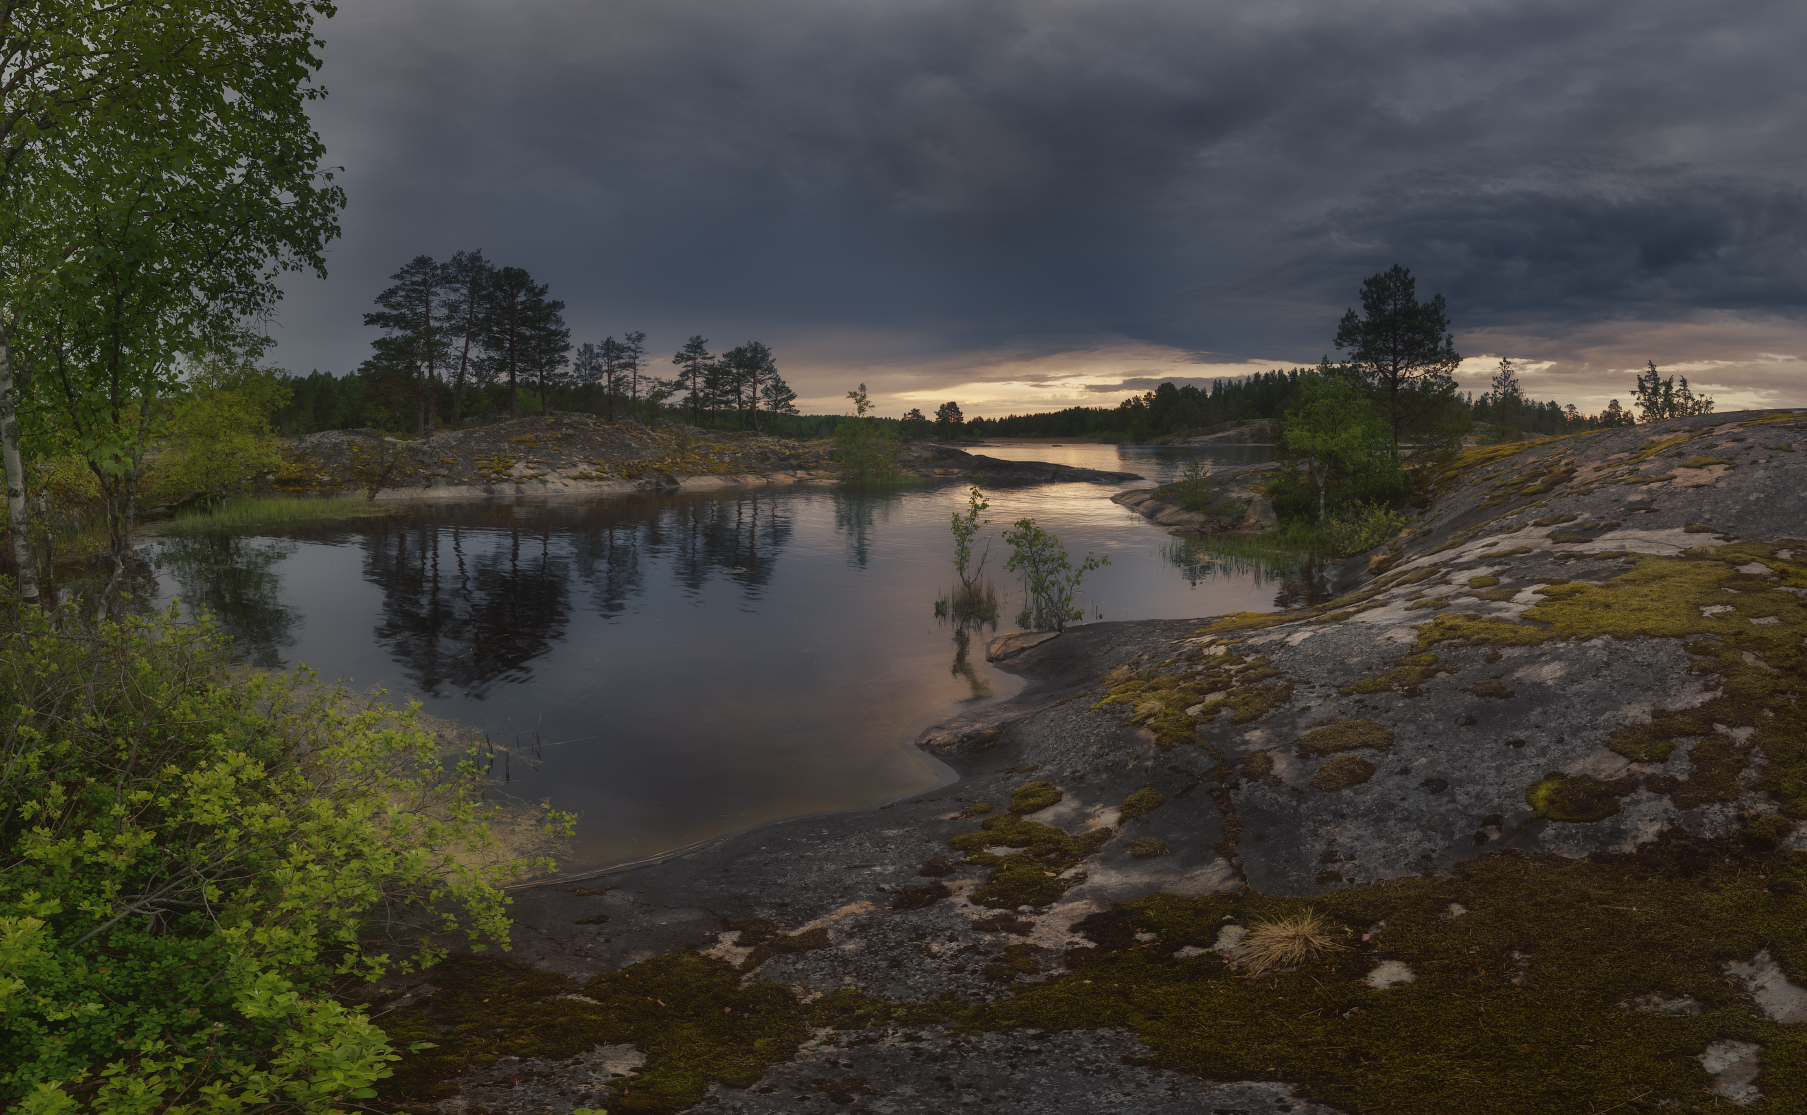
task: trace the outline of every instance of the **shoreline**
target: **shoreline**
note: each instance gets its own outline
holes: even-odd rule
[[[1784,1041],[1742,971],[1774,968],[1755,913],[1803,890],[1763,891],[1761,881],[1806,874],[1802,755],[1793,749],[1807,612],[1805,412],[1740,412],[1470,451],[1436,471],[1434,500],[1393,550],[1349,563],[1350,592],[1332,603],[1210,619],[1093,623],[1021,651],[1000,668],[1028,679],[1020,694],[929,727],[918,742],[961,774],[954,784],[874,809],[778,822],[652,863],[598,874],[599,887],[517,890],[511,966],[586,979],[689,955],[737,985],[785,988],[809,1037],[769,1060],[752,1090],[715,1085],[670,1110],[759,1113],[792,1110],[849,1070],[893,1112],[917,1115],[981,1101],[997,1112],[1067,1115],[1150,1099],[1260,1111],[1449,1110],[1422,1074],[1375,1071],[1395,1054],[1485,1080],[1486,1113],[1562,1102],[1519,1070],[1608,1032],[1615,1060],[1676,1102],[1699,1102],[1722,1086],[1702,1050],[1733,1032]],[[1239,976],[1239,933],[1302,910],[1323,910],[1344,949],[1252,984]],[[571,1111],[584,1064],[527,1056],[504,1089],[480,1072],[460,1077],[455,1105],[513,1112]],[[1572,903],[1615,902],[1623,933],[1576,937]],[[1037,1066],[1058,1033],[1063,1067],[1112,1051],[1110,1073],[1056,1078]],[[1214,1004],[1210,1046],[1162,1020],[1179,1003]],[[1465,1036],[1473,1005],[1485,1006],[1502,1055],[1476,1061]],[[1637,994],[1704,1003],[1703,1012],[1645,1024]],[[1618,1095],[1588,1062],[1561,1081],[1562,1095]],[[1323,1044],[1360,1049],[1360,1064],[1303,1055]],[[1305,1010],[1310,1040],[1276,1021]],[[1763,1076],[1772,1101],[1795,1093]],[[1554,995],[1560,1016],[1533,1007]]]

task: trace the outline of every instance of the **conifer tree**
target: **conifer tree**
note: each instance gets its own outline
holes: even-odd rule
[[[645,345],[645,333],[640,331],[624,333],[621,354],[621,369],[626,374],[629,385],[630,410],[637,411],[640,399],[642,372],[646,365],[647,349]]]
[[[1391,269],[1364,280],[1361,293],[1363,315],[1350,309],[1341,321],[1334,342],[1337,348],[1351,351],[1342,371],[1360,386],[1388,422],[1395,457],[1402,435],[1434,425],[1455,391],[1453,372],[1462,358],[1454,349],[1442,294],[1422,304],[1415,297],[1415,281],[1408,270],[1396,264]]]
[[[476,360],[483,360],[482,332],[488,309],[487,297],[493,285],[495,268],[484,259],[479,249],[468,252],[459,251],[444,265],[442,280],[446,288],[445,305],[448,339],[456,335],[457,359],[453,385],[454,422],[462,418],[465,380],[473,373],[473,344],[477,345]]]
[[[429,256],[419,254],[391,276],[393,285],[378,294],[375,300],[381,310],[364,314],[364,325],[384,328],[391,343],[391,355],[406,353],[414,369],[413,392],[418,412],[417,429],[430,439],[435,423],[434,395],[438,368],[444,364],[445,345],[441,332],[443,268]]]
[[[708,378],[714,359],[707,349],[708,340],[700,335],[692,335],[673,357],[671,362],[681,370],[670,385],[677,391],[689,391],[685,403],[691,411],[691,425],[700,424],[701,409],[704,405]]]

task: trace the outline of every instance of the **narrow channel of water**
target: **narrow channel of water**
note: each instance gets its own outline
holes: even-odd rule
[[[254,534],[212,533],[160,537],[147,545],[156,601],[212,611],[254,664],[269,667],[311,666],[325,675],[419,699],[431,714],[475,725],[539,762],[508,766],[511,792],[580,813],[579,838],[566,867],[595,866],[651,855],[783,817],[869,806],[934,787],[951,772],[910,744],[921,728],[952,705],[1008,697],[1022,682],[984,663],[985,630],[968,638],[933,616],[932,603],[952,582],[949,515],[965,503],[962,486],[872,492],[812,487],[416,508],[382,519]],[[1021,596],[1004,571],[1000,527],[1029,516],[1058,534],[1076,558],[1095,551],[1112,562],[1087,578],[1080,598],[1089,616],[1111,620],[1200,616],[1296,601],[1312,592],[1310,570],[1203,566],[1159,528],[1109,502],[1114,486],[1057,484],[991,491],[988,567],[1006,600],[1004,632]],[[1170,479],[1194,452],[1134,447],[1013,446],[979,453],[1140,472],[1151,480]]]

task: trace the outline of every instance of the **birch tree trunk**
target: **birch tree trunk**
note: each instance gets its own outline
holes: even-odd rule
[[[18,585],[21,598],[28,605],[39,604],[39,586],[30,543],[24,473],[21,454],[16,409],[17,396],[14,383],[9,331],[0,326],[0,446],[3,450],[5,478],[12,550],[18,569]]]

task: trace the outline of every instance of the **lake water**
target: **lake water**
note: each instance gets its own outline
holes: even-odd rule
[[[578,839],[561,869],[589,868],[645,857],[789,816],[873,806],[951,781],[950,769],[912,746],[915,735],[958,703],[1000,700],[1023,683],[983,662],[984,631],[967,641],[932,610],[952,581],[949,515],[965,504],[961,485],[877,492],[811,487],[411,508],[385,518],[255,534],[215,533],[162,537],[147,544],[158,602],[211,610],[253,663],[267,667],[311,666],[324,675],[418,699],[430,714],[474,725],[524,759],[505,759],[509,792],[579,813]],[[1306,572],[1233,571],[1188,557],[1163,530],[1109,501],[1115,485],[1054,484],[991,491],[990,564],[1009,618],[1020,606],[1020,589],[1004,572],[999,527],[1028,516],[1058,535],[1073,555],[1108,554],[1112,564],[1088,576],[1079,596],[1089,619],[1184,618],[1298,602],[1315,591]],[[1173,478],[1193,455],[1223,463],[1261,459],[1259,447],[1202,453],[1158,447],[1016,445],[976,450],[994,456],[1136,472],[1155,482]]]

